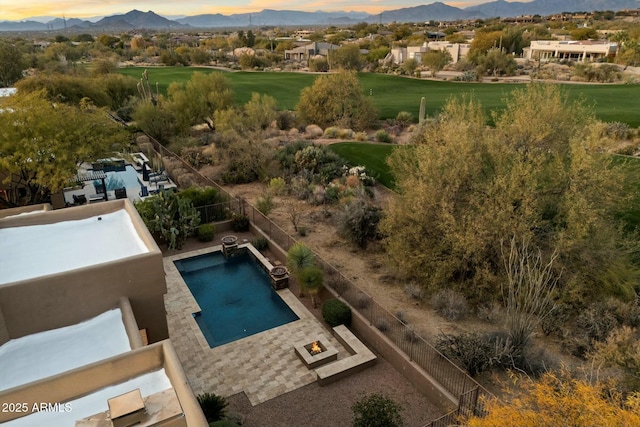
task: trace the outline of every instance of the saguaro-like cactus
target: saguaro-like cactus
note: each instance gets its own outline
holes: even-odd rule
[[[419,119],[419,123],[421,123],[423,122],[425,118],[426,108],[426,101],[425,97],[422,97],[420,102]]]

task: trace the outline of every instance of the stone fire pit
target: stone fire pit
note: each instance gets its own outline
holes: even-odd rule
[[[293,346],[297,355],[310,370],[329,362],[337,360],[338,352],[326,339],[320,338],[318,340]]]
[[[270,269],[269,275],[272,287],[276,290],[284,289],[284,288],[288,287],[289,275],[287,268],[283,266],[276,266]]]

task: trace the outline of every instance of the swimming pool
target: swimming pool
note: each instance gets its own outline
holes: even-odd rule
[[[219,251],[173,262],[202,310],[194,315],[195,319],[211,348],[259,333],[278,326],[300,319],[271,287],[268,275],[249,254],[236,255],[228,260]]]
[[[131,190],[135,190],[134,194],[140,190],[141,184],[138,177],[138,172],[134,166],[127,164],[124,171],[113,171],[105,172],[106,176],[105,183],[108,191],[113,191],[116,189],[124,187]],[[102,185],[100,180],[98,180],[93,182],[97,193],[102,193]]]

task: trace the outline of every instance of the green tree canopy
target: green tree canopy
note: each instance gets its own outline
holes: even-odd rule
[[[532,246],[547,255],[557,250],[556,274],[563,271],[557,288],[565,300],[578,305],[586,299],[607,294],[631,297],[637,284],[637,269],[633,261],[639,247],[635,233],[624,232],[619,213],[629,209],[630,176],[624,162],[615,161],[607,152],[612,143],[602,132],[603,127],[581,103],[569,103],[557,87],[545,85],[531,85],[515,92],[506,101],[506,110],[494,114],[495,129],[487,128],[480,105],[473,99],[452,99],[437,118],[425,121],[414,146],[394,151],[389,161],[400,194],[387,211],[381,225],[389,255],[399,269],[432,291],[442,288],[455,288],[474,300],[498,298],[505,271],[500,258],[500,245],[512,237],[529,239]]]
[[[356,44],[347,44],[340,47],[334,51],[331,51],[329,55],[329,64],[332,69],[338,69],[359,71],[362,66],[362,57],[359,46]]]
[[[377,114],[372,102],[364,95],[358,79],[356,73],[344,71],[334,74],[318,77],[312,86],[307,87],[302,90],[299,102],[296,107],[296,111],[300,120],[305,123],[313,123],[322,127],[335,126],[357,130],[362,130],[367,128],[376,120]]]
[[[25,189],[27,194],[23,199],[0,200],[1,203],[11,206],[22,204],[32,204],[47,201],[51,192],[58,191],[69,185],[68,180],[76,174],[79,162],[97,159],[114,150],[121,144],[128,143],[128,135],[122,128],[108,118],[104,110],[95,107],[85,99],[79,106],[60,103],[51,103],[42,91],[9,97],[3,104],[3,111],[0,116],[0,171],[4,172],[2,181],[10,190]],[[16,194],[14,190],[8,194]]]
[[[422,62],[425,66],[429,67],[432,77],[435,77],[437,73],[443,69],[447,65],[452,62],[452,58],[450,53],[446,50],[431,50],[422,55]]]
[[[26,67],[22,52],[19,48],[5,40],[0,40],[0,87],[10,87],[22,77],[22,71]]]
[[[207,74],[195,72],[186,84],[172,83],[168,89],[169,102],[167,108],[175,115],[179,129],[184,130],[195,124],[206,123],[213,128],[212,118],[215,111],[229,107],[233,102],[233,93],[230,82],[222,73],[216,72]]]

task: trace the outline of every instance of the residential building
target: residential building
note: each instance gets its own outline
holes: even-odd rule
[[[340,46],[329,43],[321,42],[314,42],[289,50],[285,50],[285,60],[307,61],[317,55],[325,56],[329,56],[329,51],[338,49]]]
[[[206,422],[168,336],[164,299],[166,285],[161,252],[130,201],[121,199],[52,211],[48,205],[2,210],[0,217],[0,380],[0,402],[15,404],[0,413],[0,423],[9,427],[50,425],[83,427],[110,426],[129,417],[137,417],[144,426],[203,426]],[[131,411],[117,411],[131,405]]]
[[[420,63],[422,60],[422,55],[431,50],[445,50],[449,52],[452,58],[452,63],[456,63],[461,59],[467,56],[470,50],[471,46],[469,43],[453,43],[445,41],[433,41],[427,42],[420,46],[398,47],[392,48],[390,54],[387,58],[392,60],[396,64],[402,64],[408,59],[414,59]]]
[[[523,58],[531,60],[539,60],[543,62],[566,60],[572,61],[593,62],[603,60],[608,57],[616,54],[617,47],[617,43],[602,41],[593,41],[589,40],[583,41],[545,41],[532,41],[530,46],[523,49]]]

